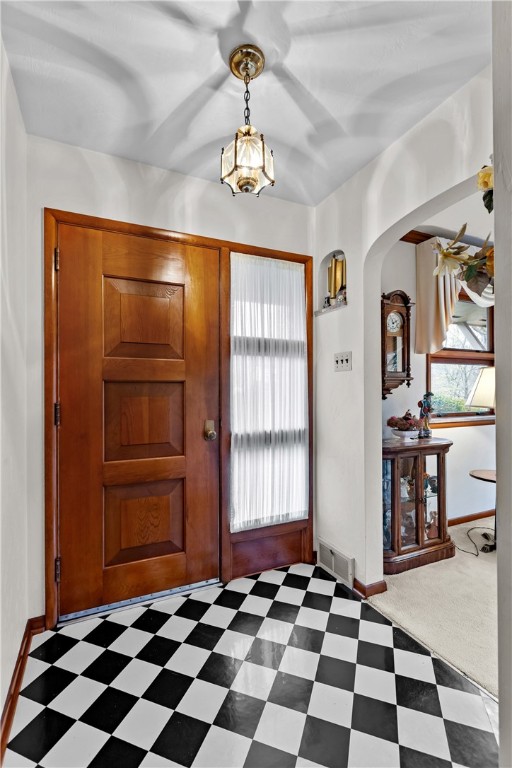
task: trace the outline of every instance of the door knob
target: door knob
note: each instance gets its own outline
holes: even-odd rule
[[[212,420],[205,420],[204,427],[204,439],[208,441],[212,441],[216,440],[217,436],[217,432],[215,430],[215,422]]]

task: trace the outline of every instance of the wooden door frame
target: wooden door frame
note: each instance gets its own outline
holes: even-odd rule
[[[57,433],[55,423],[55,404],[59,398],[58,383],[58,273],[56,269],[59,225],[66,224],[162,240],[187,246],[205,247],[218,250],[220,267],[219,325],[220,329],[219,362],[220,443],[219,447],[220,503],[219,539],[220,551],[219,576],[224,583],[239,574],[233,568],[233,551],[238,544],[263,537],[271,538],[301,532],[301,559],[306,562],[312,562],[313,535],[312,526],[313,498],[313,372],[312,368],[313,324],[313,306],[312,285],[313,259],[309,256],[177,232],[53,209],[44,208],[44,388],[45,450],[45,625],[48,630],[56,625],[58,617],[58,589],[55,577],[55,563],[58,556],[58,466]],[[309,509],[307,519],[234,534],[229,532],[230,420],[229,385],[230,381],[230,251],[302,263],[305,267],[308,367],[309,470]]]

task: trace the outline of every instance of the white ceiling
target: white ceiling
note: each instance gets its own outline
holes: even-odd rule
[[[277,182],[275,188],[262,193],[305,204],[315,205],[491,62],[491,3],[484,1],[354,1],[318,2],[314,0],[221,2],[150,2],[2,2],[2,33],[28,133],[216,181],[220,172],[220,148],[228,143],[243,120],[243,83],[230,74],[227,64],[230,52],[238,43],[257,42],[268,59],[263,74],[251,84],[251,120],[274,150]]]

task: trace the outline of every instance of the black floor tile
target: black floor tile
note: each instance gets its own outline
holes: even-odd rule
[[[224,630],[214,626],[200,623],[198,623],[187,637],[185,642],[190,645],[194,645],[200,647],[211,650],[215,647],[223,633]]]
[[[144,613],[140,615],[132,625],[133,628],[151,633],[155,635],[169,619],[169,615],[161,611],[148,609]]]
[[[181,645],[179,642],[159,636],[155,635],[149,641],[139,652],[135,658],[163,667]]]
[[[287,673],[278,672],[268,698],[270,702],[305,713],[307,713],[313,687],[313,681]]]
[[[320,654],[323,643],[325,637],[325,633],[321,631],[296,625],[293,629],[288,642],[288,645],[294,647]]]
[[[185,694],[192,683],[194,678],[188,676],[172,670],[163,669],[147,689],[141,698],[143,698],[170,709],[175,709]]]
[[[51,666],[25,688],[21,690],[24,696],[46,706],[67,687],[78,675],[58,667]]]
[[[497,766],[499,750],[493,733],[466,726],[450,721],[445,720],[445,726],[452,762],[471,768],[481,768],[489,766]]]
[[[247,595],[227,588],[220,590],[219,596],[215,600],[214,604],[238,610],[241,605],[244,601]]]
[[[210,727],[207,723],[178,712],[174,712],[152,747],[151,751],[169,760],[189,768],[192,764]]]
[[[440,659],[433,657],[432,660],[434,672],[437,684],[447,687],[479,695],[479,689],[466,678]]]
[[[198,678],[217,685],[230,688],[243,662],[235,658],[212,652],[199,673]]]
[[[210,604],[203,601],[195,600],[191,597],[183,603],[177,610],[174,615],[193,620],[194,621],[199,621],[204,615],[210,607]]]
[[[376,610],[370,605],[366,603],[361,603],[361,619],[364,620],[386,625],[391,626],[392,622]]]
[[[110,650],[106,650],[85,669],[82,673],[83,676],[90,678],[102,683],[110,684],[131,661],[130,657]]]
[[[275,669],[278,669],[287,646],[282,644],[259,638],[255,638],[247,655],[245,660],[259,665]]]
[[[94,758],[88,768],[121,768],[138,768],[147,753],[146,751],[134,745],[112,736],[111,736]]]
[[[275,597],[280,587],[281,586],[272,583],[261,581],[257,581],[249,594],[273,600]]]
[[[353,593],[346,585],[337,582],[334,592],[334,596],[353,601],[357,602],[362,603],[361,597]]]
[[[267,618],[271,618],[292,623],[294,623],[297,617],[300,607],[279,601],[274,601],[267,614]]]
[[[310,580],[308,577],[300,575],[288,573],[283,581],[283,586],[291,587],[297,589],[307,590]]]
[[[214,722],[215,725],[234,732],[252,739],[253,737],[265,706],[265,701],[231,690],[227,695],[218,713]]]
[[[350,736],[350,729],[307,715],[299,752],[300,756],[318,764],[330,768],[345,768],[348,764],[348,759]]]
[[[429,650],[422,645],[413,638],[405,633],[404,631],[397,627],[393,627],[393,645],[395,649],[407,651],[427,656],[431,655]]]
[[[330,581],[336,581],[335,578],[321,567],[319,566],[315,566],[313,572],[312,577],[315,578]]]
[[[86,724],[112,734],[124,718],[137,702],[139,698],[126,692],[109,687],[102,692],[98,698],[83,714],[79,719]]]
[[[78,640],[56,632],[52,637],[47,640],[29,654],[32,657],[50,664],[54,663],[78,643]]]
[[[324,656],[320,656],[319,662],[316,674],[316,681],[328,685],[344,689],[350,691],[354,691],[354,686],[356,669],[356,665],[347,661]]]
[[[286,752],[274,748],[253,740],[244,764],[244,768],[294,768],[296,764],[296,757]]]
[[[335,614],[330,614],[327,624],[327,631],[331,633],[337,634],[357,639],[359,635],[359,620],[354,618],[344,616]]]
[[[329,612],[331,607],[332,601],[332,597],[325,595],[312,592],[307,592],[303,601],[302,606],[327,612]]]
[[[238,611],[237,615],[234,617],[229,626],[229,630],[240,632],[244,634],[256,636],[257,633],[260,628],[263,621],[263,617],[252,614],[246,613],[242,611]]]
[[[396,743],[398,742],[397,710],[396,706],[387,702],[363,696],[355,693],[354,697],[352,717],[352,728],[370,735]]]
[[[400,755],[400,768],[452,768],[452,762],[409,748],[402,746],[399,747]]]
[[[9,743],[9,748],[26,758],[38,763],[44,756],[64,735],[75,722],[72,718],[51,709],[44,709],[15,737]]]
[[[123,625],[111,621],[105,620],[98,625],[85,637],[83,639],[90,643],[106,648],[114,642],[127,628]]]
[[[363,641],[359,641],[357,655],[357,663],[360,664],[389,672],[394,672],[394,654],[393,649],[389,647]]]
[[[423,681],[407,677],[395,675],[397,705],[406,707],[427,713],[435,716],[442,717],[442,712],[436,685]]]

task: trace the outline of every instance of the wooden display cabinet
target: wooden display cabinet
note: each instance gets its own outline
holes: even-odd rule
[[[445,439],[430,438],[426,439],[391,439],[383,441],[383,529],[384,551],[384,574],[393,574],[451,557],[455,554],[455,547],[447,531],[445,470],[445,457],[453,442]]]

